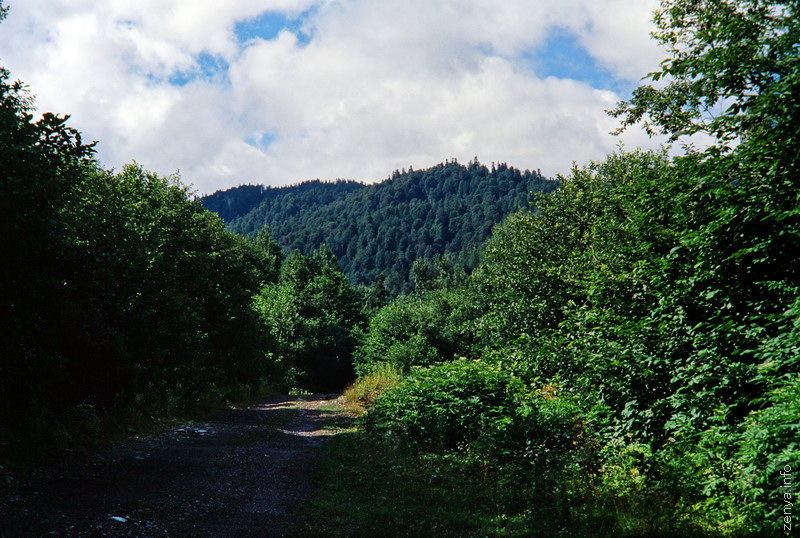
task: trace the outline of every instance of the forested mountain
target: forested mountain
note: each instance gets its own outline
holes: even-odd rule
[[[261,185],[243,185],[214,193],[203,198],[203,205],[209,210],[216,213],[227,223],[249,215],[248,220],[263,218],[277,207],[283,208],[289,213],[301,210],[306,211],[324,206],[344,197],[366,185],[355,181],[338,180],[334,182],[323,182],[319,180],[312,180],[293,185],[275,188]]]
[[[509,214],[530,204],[532,192],[551,192],[558,182],[544,177],[539,172],[523,171],[504,164],[485,166],[476,159],[465,165],[453,161],[442,163],[426,170],[397,171],[383,182],[367,186],[351,181],[328,183],[313,181],[282,188],[243,186],[210,195],[203,200],[207,208],[218,213],[233,231],[252,237],[266,225],[272,236],[287,252],[296,249],[307,254],[324,244],[336,255],[343,270],[354,283],[370,285],[383,273],[386,290],[392,295],[412,291],[410,267],[416,259],[448,255],[453,262],[468,269],[476,266],[481,246],[495,225]]]

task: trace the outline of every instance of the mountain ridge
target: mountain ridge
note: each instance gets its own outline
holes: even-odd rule
[[[532,207],[532,193],[553,191],[559,182],[541,175],[539,171],[521,170],[502,163],[485,166],[476,159],[465,165],[452,160],[421,170],[396,171],[383,181],[368,185],[350,180],[327,182],[312,180],[286,187],[242,186],[215,193],[202,199],[206,208],[219,214],[230,230],[252,238],[266,225],[272,236],[285,252],[297,249],[306,254],[325,244],[336,256],[343,270],[354,283],[369,286],[382,274],[387,291],[392,295],[412,292],[411,265],[416,259],[448,256],[452,263],[468,271],[475,267],[481,247],[494,226],[510,213]]]

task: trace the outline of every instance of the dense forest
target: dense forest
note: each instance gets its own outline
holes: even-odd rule
[[[350,181],[325,182],[311,181],[288,187],[272,188],[257,186],[242,186],[215,193],[203,199],[204,205],[225,220],[229,230],[251,237],[266,226],[274,239],[288,253],[295,249],[307,255],[323,244],[337,257],[343,271],[355,284],[381,287],[391,297],[414,290],[415,275],[411,271],[414,260],[426,260],[431,267],[436,258],[446,257],[449,263],[469,271],[476,267],[482,246],[494,226],[509,214],[530,205],[531,193],[550,192],[556,188],[557,182],[543,177],[538,172],[522,171],[502,163],[487,168],[476,159],[465,165],[450,161],[425,170],[395,171],[390,178],[370,186]],[[418,264],[416,272],[430,273],[430,269]]]
[[[0,389],[0,464],[123,428],[257,398],[271,390],[337,391],[353,379],[344,396],[362,413],[357,430],[331,441],[307,521],[297,534],[492,536],[780,536],[796,524],[794,482],[800,461],[800,220],[800,5],[794,1],[661,0],[655,37],[668,53],[659,70],[611,112],[624,128],[636,124],[673,138],[700,132],[713,141],[703,150],[619,151],[552,181],[505,166],[446,163],[428,170],[403,172],[378,186],[311,182],[288,188],[240,187],[204,202],[230,220],[231,231],[174,177],[160,177],[132,164],[115,173],[104,169],[66,117],[46,113],[37,120],[27,88],[0,69],[0,224],[3,236]],[[385,266],[370,265],[381,248],[405,260],[396,285],[355,286],[339,265],[344,261],[357,282],[368,284]],[[509,190],[509,215],[496,227],[485,212]],[[480,252],[469,275],[445,254]],[[277,222],[245,218],[263,206],[281,217]],[[517,206],[529,200],[528,190],[536,190],[535,211]],[[490,235],[481,247],[466,230]]]

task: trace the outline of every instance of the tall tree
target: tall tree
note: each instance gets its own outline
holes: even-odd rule
[[[648,75],[655,82],[665,80],[664,86],[643,85],[636,89],[629,101],[620,103],[612,114],[622,118],[622,128],[642,121],[650,133],[664,133],[674,137],[699,132],[708,133],[724,143],[740,138],[781,138],[795,143],[800,117],[800,104],[796,97],[800,89],[800,61],[797,48],[800,43],[800,4],[793,0],[663,0],[655,18],[659,30],[653,35],[666,49],[669,57],[661,63],[661,69]]]
[[[64,267],[70,252],[69,238],[65,233],[61,215],[68,200],[70,186],[79,180],[85,168],[93,166],[93,144],[85,144],[77,131],[66,124],[68,118],[49,114],[34,121],[33,99],[22,82],[10,82],[10,72],[0,66],[0,233],[3,255],[0,264],[0,294],[4,298],[0,307],[0,343],[4,348],[0,374],[0,397],[7,402],[18,402],[17,406],[3,406],[2,420],[25,421],[31,411],[25,408],[53,388],[45,379],[55,380],[62,363],[56,352],[70,293],[65,284]],[[0,20],[5,17],[7,7],[1,9]]]
[[[341,389],[353,377],[352,354],[355,347],[355,332],[364,322],[363,304],[364,299],[348,281],[339,268],[336,258],[328,249],[322,247],[307,257],[294,250],[286,259],[282,266],[278,283],[265,286],[255,301],[270,334],[277,343],[276,353],[289,374],[287,382],[306,389],[331,392]]]

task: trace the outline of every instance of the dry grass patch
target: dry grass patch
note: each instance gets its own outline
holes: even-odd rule
[[[352,414],[360,415],[382,395],[388,390],[398,384],[403,378],[401,371],[396,367],[388,363],[381,363],[368,374],[359,378],[344,391],[343,402],[345,409]]]

